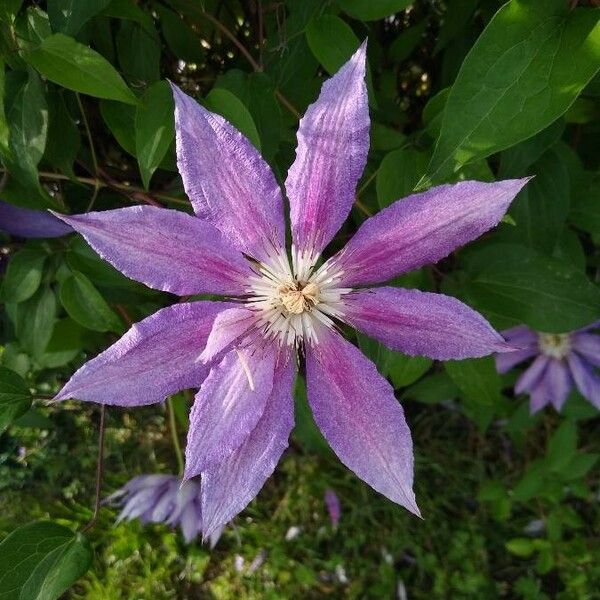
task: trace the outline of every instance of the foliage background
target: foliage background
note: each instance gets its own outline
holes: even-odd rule
[[[600,32],[596,2],[553,0],[419,0],[247,0],[49,0],[45,2],[0,1],[0,155],[3,164],[2,199],[14,205],[76,213],[146,203],[191,211],[175,167],[170,79],[233,122],[257,146],[282,180],[293,156],[298,119],[322,84],[368,36],[370,113],[373,122],[369,160],[352,216],[335,243],[342,243],[367,216],[418,187],[465,178],[488,180],[536,174],[498,229],[437,265],[398,278],[397,285],[451,293],[484,313],[498,329],[523,322],[540,331],[564,332],[586,325],[600,317],[600,182],[598,170]],[[417,497],[425,520],[421,522],[369,489],[337,462],[311,422],[299,379],[296,426],[291,446],[272,479],[212,552],[196,543],[186,547],[178,535],[159,526],[113,525],[114,511],[105,507],[85,538],[68,533],[82,528],[92,515],[97,447],[97,407],[71,402],[52,407],[45,402],[82,362],[114,341],[128,326],[174,299],[130,281],[106,264],[78,237],[27,241],[0,234],[3,267],[0,376],[0,530],[6,534],[38,518],[68,527],[64,543],[72,557],[56,563],[65,580],[39,597],[54,598],[85,572],[65,597],[93,599],[371,597],[425,598],[597,598],[600,585],[598,414],[574,391],[561,416],[550,410],[530,418],[526,399],[510,393],[517,373],[497,376],[491,358],[442,364],[394,353],[363,337],[355,340],[393,383],[406,411],[415,441]],[[165,410],[160,406],[133,411],[109,410],[107,419],[104,490],[110,492],[138,473],[177,471]],[[342,518],[336,529],[329,522],[322,498],[329,487],[341,498]],[[17,558],[0,547],[0,599],[14,598],[2,585]],[[182,439],[191,394],[173,398]]]

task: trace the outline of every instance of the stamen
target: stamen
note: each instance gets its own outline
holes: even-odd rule
[[[326,263],[317,272],[313,272],[319,256],[313,252],[291,247],[292,269],[284,253],[274,253],[268,256],[268,264],[257,263],[256,275],[249,278],[246,305],[259,314],[257,318],[257,329],[261,329],[260,334],[266,340],[278,340],[280,346],[288,346],[300,349],[304,341],[313,344],[318,343],[316,329],[323,326],[336,327],[331,318],[341,319],[344,313],[344,305],[340,297],[351,290],[334,287],[341,274],[333,265]]]

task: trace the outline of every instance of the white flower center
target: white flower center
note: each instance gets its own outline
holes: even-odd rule
[[[565,357],[571,350],[571,342],[569,334],[556,334],[540,333],[538,339],[538,345],[542,353],[552,358],[561,359]]]
[[[337,271],[330,274],[327,263],[315,271],[315,265],[318,259],[292,250],[292,268],[286,256],[280,255],[274,256],[268,264],[261,263],[257,266],[258,274],[249,281],[247,306],[258,313],[258,324],[263,327],[264,336],[269,339],[277,338],[280,344],[284,344],[298,346],[305,341],[318,344],[317,329],[322,325],[333,328],[332,317],[341,318],[343,305],[340,301],[341,296],[351,290],[337,287],[336,283],[341,273]]]

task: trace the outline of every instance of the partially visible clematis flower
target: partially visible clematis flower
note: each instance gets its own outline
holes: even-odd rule
[[[341,513],[341,505],[338,497],[336,493],[331,489],[327,489],[324,495],[324,498],[328,513],[333,527],[337,527],[340,519]]]
[[[585,398],[600,410],[600,378],[595,369],[600,366],[600,335],[591,331],[600,328],[600,322],[595,322],[587,327],[570,333],[556,334],[536,332],[523,325],[506,330],[502,333],[510,344],[521,349],[511,352],[507,352],[496,356],[496,365],[499,373],[505,373],[522,362],[534,358],[531,364],[517,380],[514,390],[516,394],[526,393],[530,395],[530,413],[534,413],[551,403],[557,411],[561,410],[574,384]]]
[[[340,460],[377,491],[419,515],[413,491],[413,459],[411,434],[391,385],[377,371],[376,366],[340,334],[336,325],[343,322],[404,353],[442,359],[477,357],[508,349],[504,340],[481,315],[452,297],[393,287],[363,288],[439,260],[497,224],[527,179],[486,183],[470,181],[436,187],[398,201],[365,222],[343,250],[323,262],[320,256],[346,218],[354,202],[356,186],[366,162],[369,143],[369,116],[365,80],[366,44],[323,86],[320,96],[299,122],[297,155],[284,183],[290,206],[292,247],[286,251],[283,195],[272,171],[249,141],[221,116],[211,113],[174,86],[177,164],[197,216],[148,206],[98,212],[61,218],[81,233],[94,249],[123,273],[150,286],[182,296],[203,293],[225,295],[226,302],[184,302],[161,310],[134,326],[121,340],[82,367],[57,395],[57,399],[71,398],[130,407],[158,402],[182,388],[201,386],[191,412],[186,452],[185,479],[202,474],[202,511],[205,536],[232,518],[252,500],[273,471],[286,446],[293,423],[292,389],[296,373],[296,350],[305,358],[308,398],[315,420]]]
[[[188,544],[194,540],[202,530],[202,519],[200,495],[200,482],[195,480],[182,481],[180,477],[164,474],[138,475],[107,498],[105,502],[120,504],[123,508],[117,518],[117,523],[125,520],[130,521],[137,518],[143,523],[163,523],[173,528],[180,527],[184,539]],[[211,548],[215,546],[221,534],[222,529],[218,528],[210,534],[210,544]]]
[[[13,236],[25,238],[44,238],[59,237],[73,232],[71,227],[49,212],[19,207],[0,200],[0,230],[4,231]]]

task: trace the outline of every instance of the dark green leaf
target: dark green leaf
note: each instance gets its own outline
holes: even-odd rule
[[[377,198],[380,207],[385,208],[395,201],[409,195],[425,171],[428,160],[427,154],[411,149],[400,149],[391,152],[385,156],[377,172],[376,181]]]
[[[484,357],[486,358],[471,359],[456,361],[448,361],[443,364],[445,369],[466,399],[476,404],[491,405],[495,404],[500,397],[501,387],[501,380],[499,375],[496,370],[493,357]]]
[[[548,442],[548,446],[546,460],[549,469],[553,471],[559,471],[565,467],[574,457],[577,447],[577,427],[574,421],[566,420],[557,428]]]
[[[594,234],[600,235],[600,176],[596,176],[588,179],[585,185],[575,191],[572,197],[572,204],[569,219],[575,226],[584,231]]]
[[[31,394],[24,380],[16,372],[0,366],[0,434],[17,418],[27,412],[31,404]]]
[[[171,50],[176,57],[187,62],[198,63],[202,63],[205,59],[205,51],[200,41],[200,35],[193,30],[185,21],[174,12],[158,4],[157,7],[164,39]]]
[[[70,317],[83,326],[94,331],[111,331],[119,333],[122,331],[122,324],[119,318],[89,279],[81,273],[76,271],[62,282],[60,289],[60,300]]]
[[[370,137],[370,146],[373,150],[380,151],[388,151],[397,149],[406,143],[406,136],[396,129],[379,123],[374,122],[371,124]]]
[[[102,15],[119,19],[130,20],[140,25],[151,35],[155,35],[155,29],[152,17],[138,6],[129,0],[112,0],[106,8],[101,13]]]
[[[594,453],[580,453],[571,457],[571,460],[565,463],[563,468],[561,470],[561,476],[564,481],[571,481],[584,478],[594,466],[600,457],[600,454]]]
[[[0,59],[0,155],[7,156],[9,151],[9,125],[5,113],[4,101],[5,89],[5,67],[4,62]]]
[[[70,177],[75,177],[73,170],[73,164],[80,147],[80,135],[77,126],[66,107],[63,97],[60,93],[54,90],[48,95],[49,114],[50,118],[49,122],[48,139],[45,150],[44,159]]]
[[[128,105],[123,106],[121,103],[108,100],[100,101],[100,112],[107,126],[123,149],[133,156],[136,156],[135,129],[135,122],[136,108],[132,106]]]
[[[170,87],[166,82],[157,82],[148,89],[142,99],[137,109],[135,121],[135,132],[136,152],[144,186],[148,190],[151,176],[160,164],[168,150],[174,137],[174,110],[172,94]]]
[[[211,110],[223,116],[248,138],[257,149],[261,149],[260,138],[254,120],[246,107],[240,99],[226,89],[213,88],[206,98],[206,106]]]
[[[49,16],[53,31],[62,33],[73,36],[77,34],[82,26],[91,18],[102,11],[112,0],[48,0],[47,7]]]
[[[544,463],[541,461],[536,461],[529,464],[526,472],[516,485],[513,491],[513,498],[518,501],[527,502],[537,495],[544,483],[544,474],[545,476]]]
[[[56,523],[45,521],[41,521],[28,524],[12,532],[0,544],[0,600],[56,600],[89,569],[92,559],[92,551],[88,541],[84,536]]]
[[[302,377],[298,376],[296,381],[295,392],[295,426],[293,432],[294,438],[308,451],[323,453],[329,453],[329,447],[315,422],[310,408],[307,399],[305,382]]]
[[[67,36],[60,34],[55,34],[45,39],[38,48],[24,54],[24,59],[32,66],[51,81],[69,89],[96,97],[115,100],[130,104],[137,104],[137,99],[111,64],[97,52]]]
[[[517,225],[509,230],[508,240],[519,242],[543,252],[552,253],[562,232],[569,210],[569,200],[570,190],[568,173],[564,164],[556,153],[548,150],[529,172],[536,175],[520,193],[512,204],[510,213]]]
[[[452,400],[458,397],[460,392],[458,388],[447,374],[442,372],[436,372],[425,377],[404,391],[402,397],[413,399],[424,403],[431,404]]]
[[[400,33],[391,45],[389,49],[389,57],[396,62],[401,62],[408,58],[419,43],[421,43],[423,39],[423,35],[427,27],[427,21],[424,20],[417,24]]]
[[[514,538],[506,542],[505,547],[510,553],[520,557],[527,557],[531,555],[535,550],[534,542],[529,538]]]
[[[453,42],[458,38],[464,37],[464,32],[470,21],[471,17],[477,6],[479,0],[448,0],[445,4],[446,8],[443,23],[438,36],[435,48],[435,54]]]
[[[567,10],[566,3],[518,2],[514,0],[504,5],[488,25],[467,56],[451,90],[444,114],[441,132],[428,171],[429,179],[437,180],[445,178],[459,165],[487,156],[530,137],[543,129],[564,113],[596,71],[600,63],[600,24],[596,11],[588,9]]]
[[[375,1],[369,0],[339,0],[338,3],[347,14],[356,19],[364,21],[378,20],[400,11],[412,4],[413,0],[379,0]]]
[[[311,51],[328,73],[333,74],[347,61],[361,43],[348,24],[339,18],[333,15],[326,14],[311,21],[306,28],[306,38]]]
[[[46,253],[40,250],[28,249],[23,249],[15,254],[10,260],[2,286],[1,297],[4,302],[18,303],[28,299],[37,291],[41,282],[44,264],[46,259]]]
[[[44,366],[48,368],[55,368],[65,365],[76,357],[80,352],[85,343],[86,335],[89,331],[68,317],[56,321],[54,325],[53,331],[42,360]]]
[[[410,356],[402,354],[398,352],[392,352],[389,362],[388,369],[388,375],[396,388],[404,387],[412,384],[428,371],[433,363],[433,360],[420,356]]]
[[[41,356],[45,350],[51,335],[56,314],[56,301],[53,291],[48,287],[42,286],[32,297],[16,306],[16,333],[21,346],[37,358]]]
[[[8,114],[8,119],[10,130],[10,157],[5,157],[5,161],[13,176],[27,188],[34,190],[39,188],[37,166],[43,154],[46,143],[48,126],[48,111],[45,96],[44,85],[35,71],[29,69],[27,81],[20,88],[15,97]]]
[[[564,122],[559,119],[539,133],[515,146],[508,149],[503,152],[502,151],[498,177],[500,179],[522,177],[529,174],[529,167],[535,163],[560,137],[564,129]]]
[[[161,49],[159,36],[154,28],[150,31],[131,21],[122,21],[116,40],[117,50],[120,65],[125,78],[135,86],[144,85],[149,85],[159,80],[160,76],[159,68]]]
[[[536,330],[556,333],[575,330],[596,320],[600,313],[600,288],[592,283],[583,272],[570,264],[540,254],[523,246],[507,244],[494,244],[479,253],[470,278],[465,287],[467,298],[480,309],[526,324]]]

